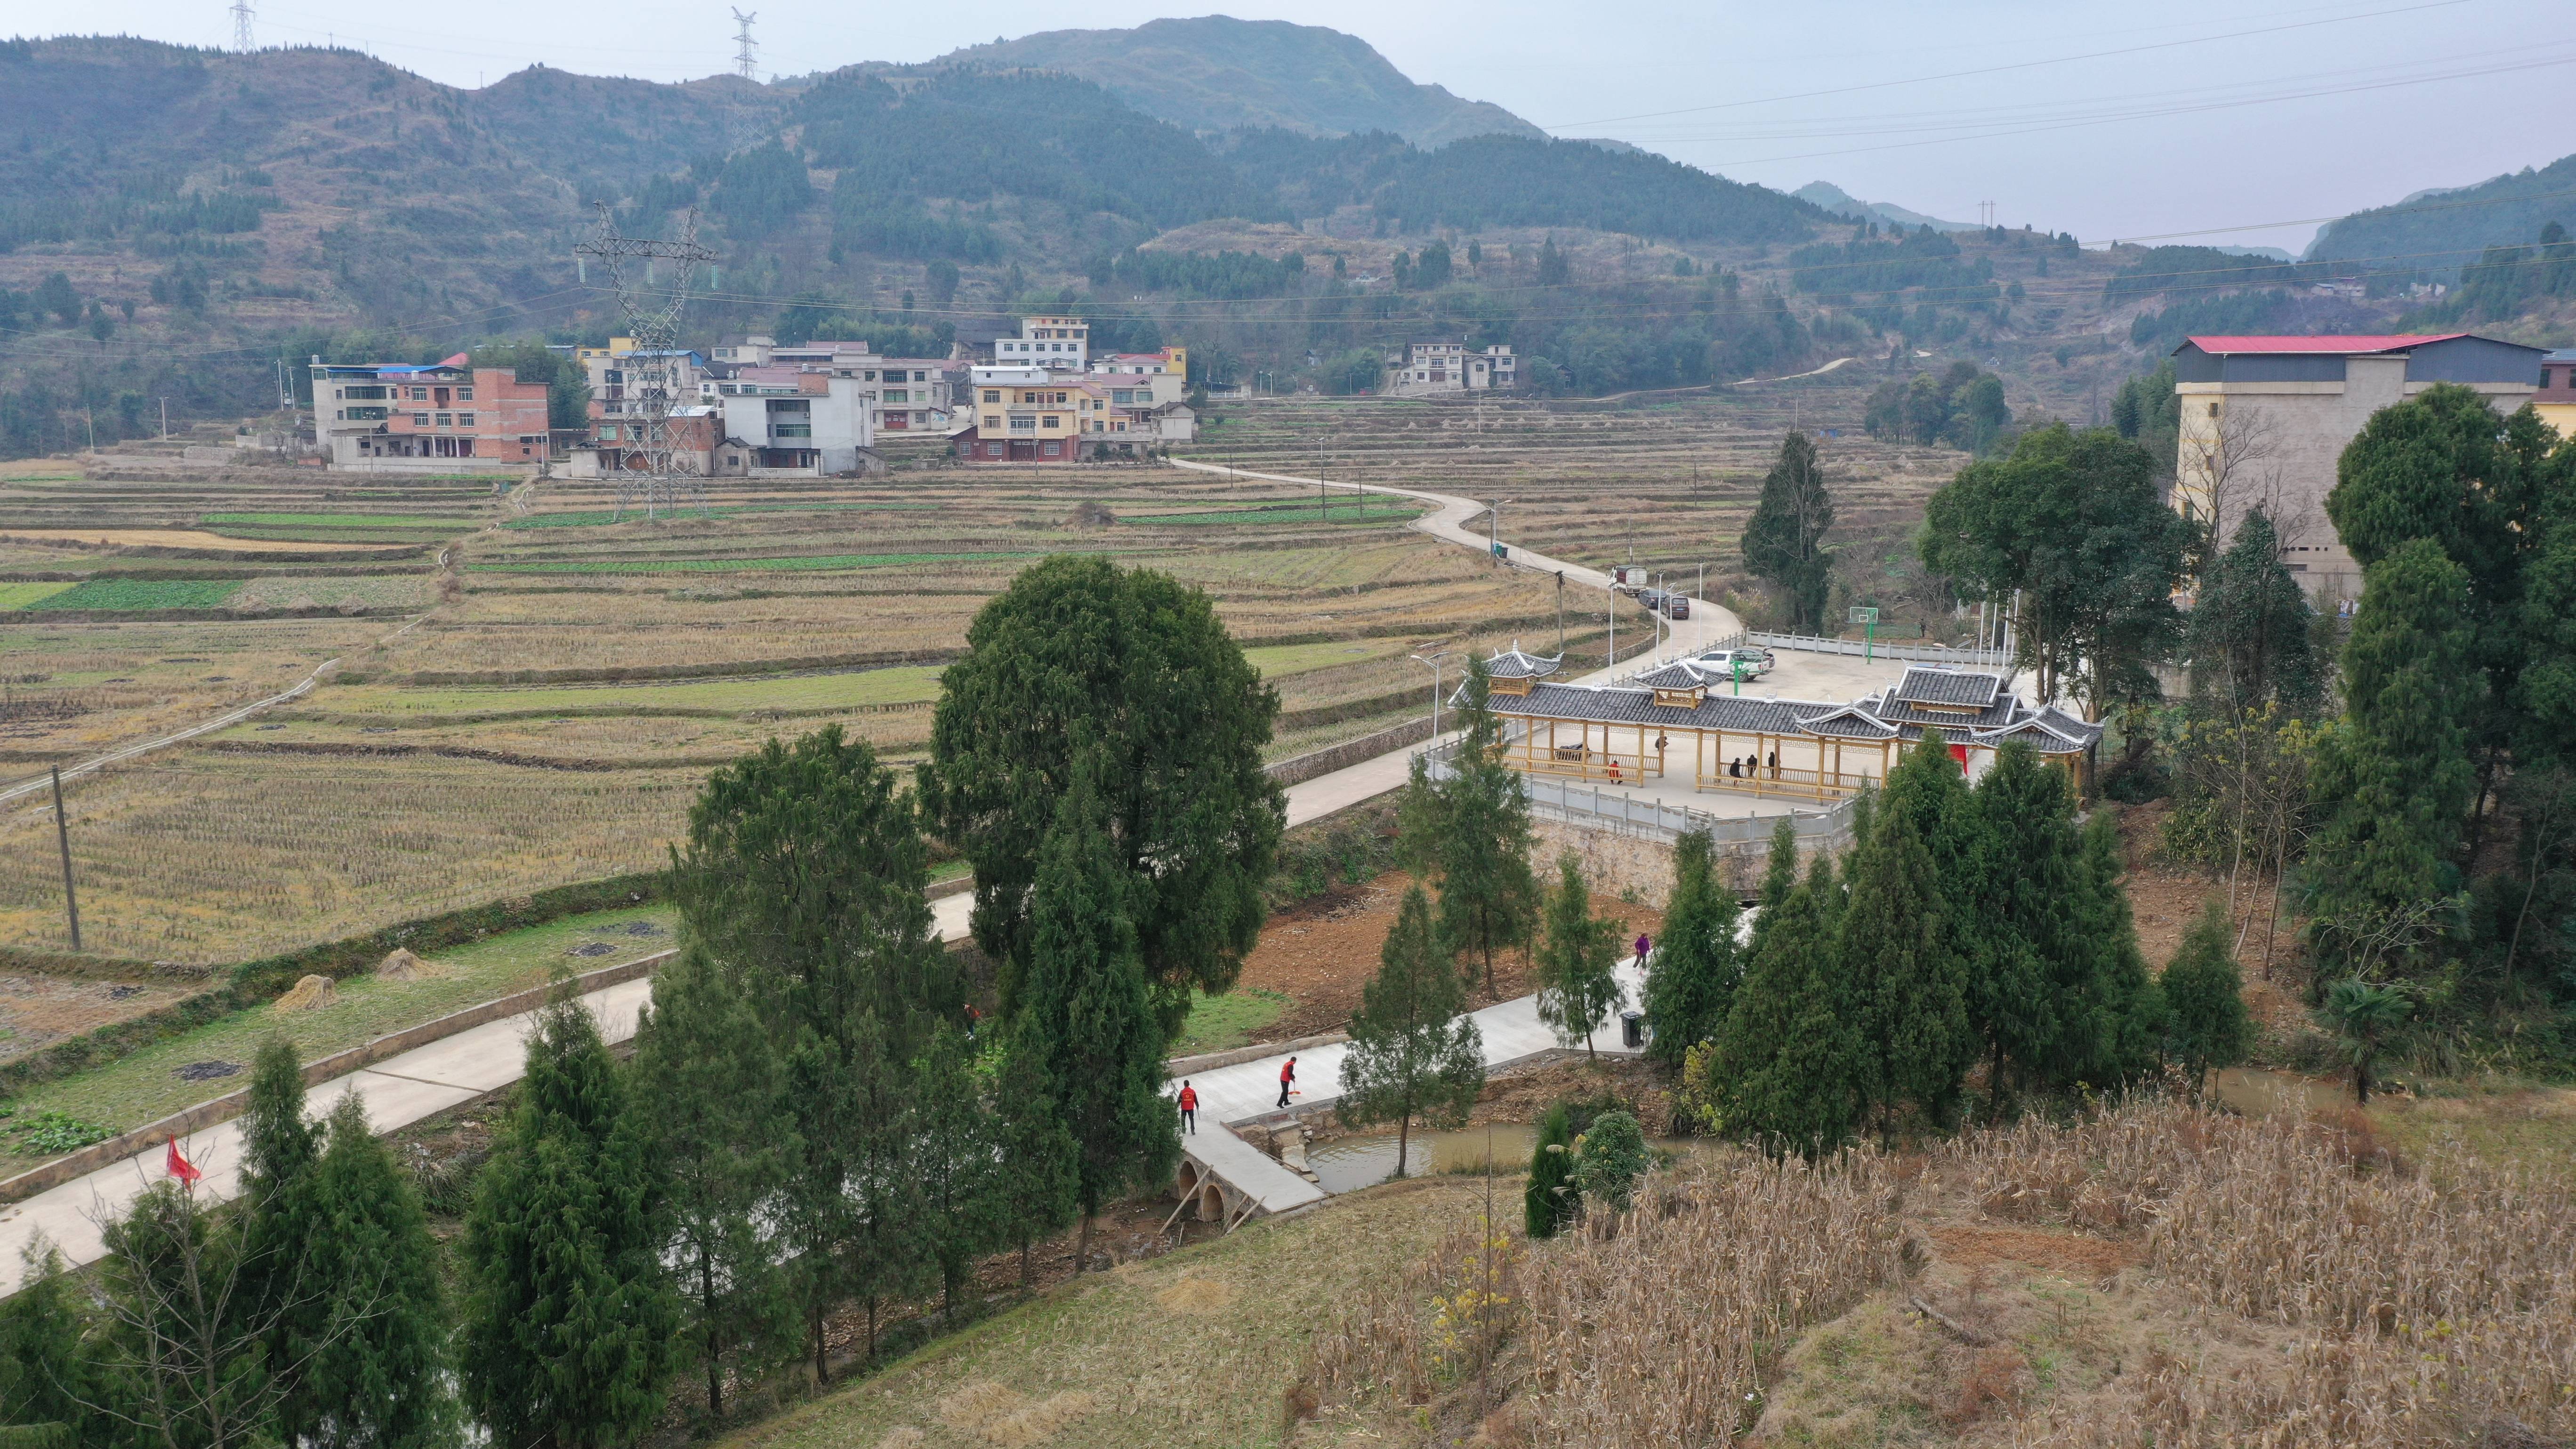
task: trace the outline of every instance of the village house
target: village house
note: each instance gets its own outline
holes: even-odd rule
[[[310,362],[317,437],[330,469],[433,472],[534,467],[546,458],[549,444],[546,384],[518,382],[512,368],[474,368],[461,352],[437,364],[324,364],[317,355]]]
[[[1022,330],[1019,338],[997,338],[994,344],[994,363],[999,366],[1034,366],[1053,372],[1081,372],[1088,369],[1088,324],[1083,318],[1063,316],[1032,316],[1021,319]]]
[[[1517,385],[1517,362],[1508,343],[1474,349],[1463,341],[1406,342],[1401,351],[1389,358],[1381,391],[1391,395],[1431,395],[1510,388]]]
[[[1156,401],[1157,375],[1140,373],[1057,374],[1041,367],[991,365],[972,368],[969,385],[972,401],[958,405],[959,424],[948,434],[955,458],[966,463],[1069,463],[1110,456],[1139,456],[1168,441],[1187,441],[1194,435],[1195,413],[1184,400]]]
[[[870,411],[873,431],[940,431],[949,425],[952,399],[963,378],[963,367],[946,359],[880,357],[872,352],[869,341],[819,339],[800,344],[781,344],[763,334],[724,338],[711,351],[719,375],[729,375],[737,367],[781,365],[824,372],[856,380]],[[701,388],[711,398],[714,389]]]

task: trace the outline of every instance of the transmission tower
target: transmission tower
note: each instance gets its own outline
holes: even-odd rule
[[[734,8],[731,13],[738,23],[736,66],[738,75],[748,80],[756,80],[756,43],[753,39],[751,29],[756,13],[746,14]]]
[[[233,50],[239,53],[248,53],[254,49],[253,25],[255,10],[248,0],[236,0],[229,8],[233,21]]]
[[[678,353],[678,325],[697,266],[716,262],[718,253],[695,242],[699,212],[689,209],[678,240],[658,241],[619,235],[609,204],[600,202],[598,231],[575,247],[577,256],[601,260],[615,289],[636,350],[625,360],[627,420],[637,440],[628,453],[640,455],[645,465],[641,472],[620,468],[616,516],[632,503],[640,503],[648,519],[657,511],[676,512],[684,498],[705,509],[704,479],[690,461],[675,456],[669,423],[681,367]],[[657,259],[674,262],[672,283],[655,284],[652,263]],[[630,277],[625,265],[640,257],[646,263],[644,278]]]

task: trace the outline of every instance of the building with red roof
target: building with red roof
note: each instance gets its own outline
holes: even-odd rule
[[[2359,569],[2323,511],[2341,453],[2374,413],[2443,382],[2470,387],[2506,414],[2522,406],[2541,387],[2544,350],[2466,333],[2445,334],[2190,336],[2172,355],[2181,417],[2173,506],[2196,521],[2214,520],[2224,538],[2251,509],[2262,507],[2281,531],[2285,563],[2324,608],[2360,597]]]

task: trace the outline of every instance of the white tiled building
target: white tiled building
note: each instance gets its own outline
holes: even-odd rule
[[[1463,341],[1408,342],[1389,362],[1383,392],[1398,395],[1422,395],[1511,388],[1517,385],[1516,360],[1508,343],[1474,350]]]
[[[1079,317],[1051,316],[1023,317],[1021,337],[996,339],[994,363],[998,366],[1035,366],[1051,371],[1085,371],[1088,367],[1088,324]]]

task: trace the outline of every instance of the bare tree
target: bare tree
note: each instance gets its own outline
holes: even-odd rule
[[[2285,431],[2279,420],[2255,405],[2239,403],[2220,408],[2213,398],[2196,416],[2192,410],[2204,401],[2196,396],[2185,400],[2178,447],[2176,492],[2197,534],[2187,559],[2188,572],[2198,575],[2215,559],[2246,514],[2260,507],[2273,521],[2282,548],[2288,548],[2306,531],[2311,510],[2286,497]]]

